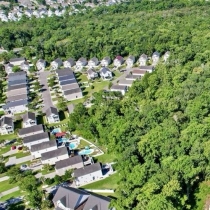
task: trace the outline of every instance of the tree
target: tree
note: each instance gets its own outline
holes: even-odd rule
[[[36,188],[28,194],[27,198],[29,202],[29,205],[37,209],[41,209],[42,203],[42,192],[40,191]]]
[[[13,72],[17,72],[21,71],[20,67],[19,66],[15,66],[12,68]]]
[[[6,173],[6,168],[4,163],[2,162],[0,162],[0,174],[4,173],[5,171]]]
[[[25,177],[21,180],[20,187],[24,190],[25,190],[29,192],[31,192],[36,189],[37,189],[38,182],[36,178],[35,179],[34,175],[30,175]]]
[[[54,168],[52,166],[48,164],[44,164],[43,169],[44,170],[46,170],[48,172]]]
[[[64,175],[62,177],[63,182],[64,181],[71,180],[72,178],[72,176],[73,170],[66,170]]]
[[[63,182],[61,181],[63,181],[61,177],[57,175],[55,175],[54,180],[56,184],[59,184]]]
[[[42,202],[41,209],[51,209],[53,206],[53,202],[47,199],[46,199]]]
[[[63,97],[59,99],[58,102],[57,106],[59,110],[64,111],[67,109],[67,104],[64,98]]]

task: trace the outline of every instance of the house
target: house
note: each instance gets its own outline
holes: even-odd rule
[[[104,80],[108,80],[112,79],[112,73],[108,68],[104,67],[102,67],[100,71],[100,77]]]
[[[155,66],[156,66],[160,58],[160,53],[156,51],[156,52],[153,53],[152,58],[152,65]]]
[[[53,14],[52,10],[49,9],[47,13],[48,17],[49,17],[53,16],[54,12]]]
[[[30,9],[26,9],[28,10],[25,10],[25,15],[29,17],[29,18],[32,17],[33,13],[34,12]]]
[[[3,116],[2,118],[1,116],[0,123],[0,134],[3,135],[14,133],[14,126],[13,119],[11,117]]]
[[[74,74],[70,74],[65,76],[59,77],[58,76],[59,83],[63,81],[72,80],[76,80]]]
[[[107,67],[111,62],[111,61],[110,57],[106,57],[102,59],[101,64],[102,67]]]
[[[87,76],[89,80],[94,79],[98,77],[98,73],[92,68],[87,71]]]
[[[75,62],[73,58],[70,58],[64,62],[64,67],[66,68],[70,68],[74,66],[75,64]]]
[[[5,69],[5,70],[8,75],[13,72],[13,68],[15,66],[9,63],[4,65]]]
[[[128,74],[130,75],[127,75],[125,79],[128,80],[132,80],[133,81],[140,78],[142,76],[136,75]]]
[[[8,81],[9,83],[13,81],[22,80],[23,80],[27,81],[26,74],[26,72],[22,71],[19,72],[11,73],[8,75]]]
[[[29,127],[33,126],[37,124],[37,122],[35,113],[29,112],[28,112],[22,116],[23,122],[23,128]]]
[[[41,158],[41,154],[44,153],[58,149],[57,148],[57,144],[56,140],[49,140],[51,141],[47,141],[40,143],[32,145],[30,151],[31,151],[31,155],[32,155],[34,159],[39,158]]]
[[[9,63],[15,66],[19,66],[24,62],[27,60],[23,57],[19,58],[14,58],[9,60]]]
[[[83,97],[82,90],[79,88],[75,88],[77,89],[73,89],[65,91],[64,92],[64,97],[69,101],[75,100]]]
[[[56,70],[57,69],[61,66],[63,65],[63,63],[61,59],[59,58],[56,59],[52,62],[51,63],[52,70]]]
[[[126,90],[127,92],[127,87],[123,85],[114,85],[109,89],[113,92],[121,92],[123,96],[124,95],[125,95]]]
[[[55,164],[56,162],[61,160],[69,158],[68,151],[66,147],[63,147],[44,153],[41,154],[41,160],[42,164],[56,165]]]
[[[74,104],[70,104],[67,106],[68,110],[69,115],[70,114],[74,112],[75,105]]]
[[[132,75],[137,76],[141,76],[141,77],[145,75],[147,72],[148,71],[138,69],[134,69],[133,71],[132,69]]]
[[[95,57],[93,58],[92,58],[88,61],[88,65],[90,68],[95,67],[99,64],[99,62],[97,58]]]
[[[135,57],[131,55],[132,56],[130,56],[126,59],[126,63],[128,67],[132,67],[134,65],[135,61]]]
[[[46,116],[48,123],[52,123],[59,122],[60,121],[59,116],[59,114],[57,108],[53,107],[49,107],[46,111]]]
[[[139,58],[139,65],[142,66],[146,66],[147,60],[148,60],[148,56],[146,54],[142,54]]]
[[[140,66],[140,70],[146,71],[150,73],[152,73],[154,69],[154,66]]]
[[[39,144],[41,143],[50,141],[49,138],[48,132],[43,132],[42,130],[42,132],[30,135],[23,138],[23,145],[29,147],[27,148],[31,149],[31,146],[34,145]],[[30,128],[32,128],[31,126]]]
[[[37,134],[43,133],[44,132],[43,125],[36,125],[29,127],[20,129],[18,133],[18,135],[21,139],[22,138],[30,136]]]
[[[10,114],[21,113],[27,111],[28,109],[27,104],[28,106],[28,100],[24,99],[26,100],[21,100],[8,102],[4,105],[2,107],[5,113]],[[18,89],[17,91],[19,91]]]
[[[103,177],[101,166],[101,164],[99,163],[94,163],[94,164],[86,166],[82,168],[76,169],[74,170],[73,175],[76,186],[78,186],[83,185],[95,180],[98,180]]]
[[[82,156],[78,155],[76,156],[74,156],[67,159],[61,160],[57,162],[56,161],[55,167],[56,173],[61,176],[65,174],[65,171],[72,169],[78,169],[84,167]]]
[[[131,87],[133,82],[133,80],[129,80],[123,79],[125,80],[120,80],[118,84],[121,86]]]
[[[36,64],[37,70],[40,71],[44,71],[46,66],[46,61],[42,59],[39,59]]]
[[[56,210],[65,210],[69,209],[70,210],[114,210],[114,208],[109,207],[110,205],[111,199],[107,197],[95,194],[91,194],[91,193],[84,190],[71,187],[64,187],[60,186],[55,194],[54,199],[53,197],[53,202]]]
[[[170,51],[168,51],[164,54],[163,58],[164,62],[166,62],[170,56]]]
[[[87,65],[87,60],[83,57],[82,57],[76,62],[76,66],[79,70],[80,69],[85,66]]]
[[[61,77],[72,75],[74,75],[73,71],[71,70],[73,69],[67,68],[63,68],[65,69],[60,69],[55,71],[56,75],[60,78]]]
[[[123,64],[124,60],[122,56],[117,56],[114,60],[114,66],[118,68],[119,67]]]

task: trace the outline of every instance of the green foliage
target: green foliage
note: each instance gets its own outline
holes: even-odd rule
[[[50,185],[54,183],[54,179],[46,178],[45,183],[48,185]]]
[[[37,189],[33,189],[33,191],[31,191],[27,197],[28,201],[29,201],[29,205],[37,209],[41,209],[42,203],[42,193],[41,191]]]
[[[20,67],[18,66],[14,66],[12,69],[13,72],[17,72],[21,71]]]
[[[6,168],[4,163],[2,162],[0,162],[0,174],[4,173],[5,171],[6,173],[7,168]]]
[[[52,166],[48,164],[44,164],[43,169],[44,170],[46,170],[48,172],[53,169],[53,166]]]
[[[21,180],[20,187],[24,190],[30,192],[36,189],[37,189],[38,182],[37,181],[37,180],[34,175],[30,175],[25,177]]]

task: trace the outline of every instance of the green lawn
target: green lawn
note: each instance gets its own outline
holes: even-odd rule
[[[119,174],[117,173],[105,179],[83,186],[85,187],[82,188],[87,189],[111,189],[115,190],[117,188],[119,179]]]
[[[80,140],[80,145],[79,143],[78,149],[81,149],[85,147],[85,146],[89,146],[90,144],[87,142],[83,140]]]
[[[87,76],[88,75],[81,74],[78,78],[78,82],[82,82],[80,83],[84,82],[87,82],[88,81]]]
[[[98,162],[105,163],[109,163],[115,161],[116,157],[117,158],[115,154],[103,154],[103,155],[96,157],[94,157],[94,161],[95,160]]]
[[[11,150],[11,145],[7,145],[9,146],[1,147],[0,150],[0,155],[1,155]]]
[[[25,195],[19,190],[17,191],[7,195],[0,198],[0,201],[5,201],[10,199],[13,198]],[[18,210],[20,210],[19,207]],[[22,209],[24,210],[24,208]]]
[[[5,180],[7,181],[0,182],[0,192],[6,191],[10,189],[18,186],[18,184],[17,183],[11,184],[10,185],[9,180]]]
[[[10,157],[15,156],[16,156],[17,160],[19,158],[25,157],[30,155],[30,152],[25,152],[19,151],[21,152],[17,152],[16,154],[10,156]]]
[[[0,141],[5,140],[11,140],[17,138],[17,135],[15,134],[11,134],[7,135],[0,135]]]

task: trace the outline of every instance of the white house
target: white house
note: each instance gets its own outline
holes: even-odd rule
[[[61,160],[57,162],[56,163],[55,165],[56,173],[61,176],[65,174],[65,171],[72,169],[76,169],[84,167],[82,156],[78,155],[76,156],[74,156],[67,159]]]
[[[135,57],[131,55],[132,56],[130,56],[126,59],[126,63],[128,67],[132,67],[134,65],[135,61]]]
[[[25,15],[29,17],[29,18],[32,17],[33,13],[34,12],[30,9],[26,9],[28,10],[25,10]]]
[[[59,114],[57,108],[53,107],[49,107],[46,111],[46,116],[48,123],[52,123],[59,122],[60,121],[59,116]]]
[[[108,68],[104,67],[102,69],[101,67],[100,73],[100,77],[104,80],[108,80],[112,79],[112,73]]]
[[[146,66],[147,60],[148,60],[148,56],[146,54],[142,54],[139,58],[139,65],[142,66]]]
[[[156,52],[153,53],[152,58],[152,65],[155,66],[156,66],[160,58],[160,53],[156,51]]]
[[[170,51],[168,51],[164,54],[163,58],[164,62],[166,62],[170,56]]]
[[[80,69],[85,66],[87,65],[87,60],[83,57],[82,57],[76,62],[76,66],[79,70]]]
[[[52,70],[55,70],[59,68],[59,67],[63,65],[63,63],[61,59],[59,58],[58,58],[52,62],[51,63]]]
[[[41,154],[44,153],[58,149],[57,148],[57,144],[56,140],[49,140],[51,141],[47,141],[40,143],[32,145],[30,151],[31,151],[31,155],[32,155],[34,159],[39,158],[41,158]]]
[[[107,57],[103,58],[101,62],[101,66],[106,67],[111,63],[111,61],[110,57]]]
[[[10,114],[12,114],[24,112],[28,110],[27,104],[28,106],[28,102],[25,98],[24,100],[20,100],[16,101],[8,102],[4,105],[2,107],[5,113]],[[9,98],[12,95],[8,95]],[[20,94],[21,96],[21,93]]]
[[[64,61],[64,67],[66,68],[70,68],[74,66],[75,64],[75,62],[73,58],[69,58],[68,60]]]
[[[41,160],[42,164],[56,165],[55,164],[56,162],[62,160],[69,158],[68,151],[66,147],[63,147],[44,153],[41,154]]]
[[[41,125],[36,125],[29,127],[20,129],[18,133],[18,135],[21,139],[22,138],[34,135],[39,134],[44,132],[43,127],[43,125],[39,124]]]
[[[115,67],[119,67],[123,64],[124,60],[122,56],[117,56],[114,60],[114,65]]]
[[[109,89],[113,92],[121,92],[123,96],[124,94],[125,96],[125,93],[127,90],[126,86],[122,85],[114,85]]]
[[[74,171],[73,175],[76,186],[78,186],[86,184],[95,180],[98,180],[103,177],[101,166],[101,164],[99,163],[94,163],[96,164],[89,165],[82,168],[81,168],[75,170]]]
[[[40,71],[44,71],[46,66],[46,61],[42,59],[39,59],[36,64],[37,69]]]
[[[13,69],[14,65],[13,65],[9,63],[4,65],[6,73],[9,74],[13,72]]]
[[[31,146],[34,145],[39,144],[41,143],[50,141],[49,138],[49,136],[47,132],[40,132],[42,133],[38,133],[28,136],[24,137],[23,140],[23,145],[29,147],[27,148],[31,149]],[[32,128],[31,126],[30,128]]]
[[[10,117],[3,116],[0,120],[0,134],[3,135],[14,133],[14,126],[13,119]]]
[[[21,63],[20,68],[24,71],[28,72],[30,68],[30,66],[28,62],[27,61],[23,61],[25,62]]]
[[[38,124],[37,123],[37,122],[35,113],[29,112],[25,113],[22,117],[23,121],[23,128],[30,127]]]
[[[14,58],[9,60],[9,63],[15,66],[19,66],[24,62],[25,62],[26,59],[22,57],[20,58]]]
[[[98,73],[92,68],[87,71],[87,76],[89,80],[94,79],[98,77]]]
[[[88,65],[90,68],[95,67],[99,64],[99,62],[97,58],[95,57],[93,58],[92,58],[88,61]]]
[[[52,10],[49,9],[47,13],[48,18],[49,17],[53,16],[54,12],[53,14]]]

